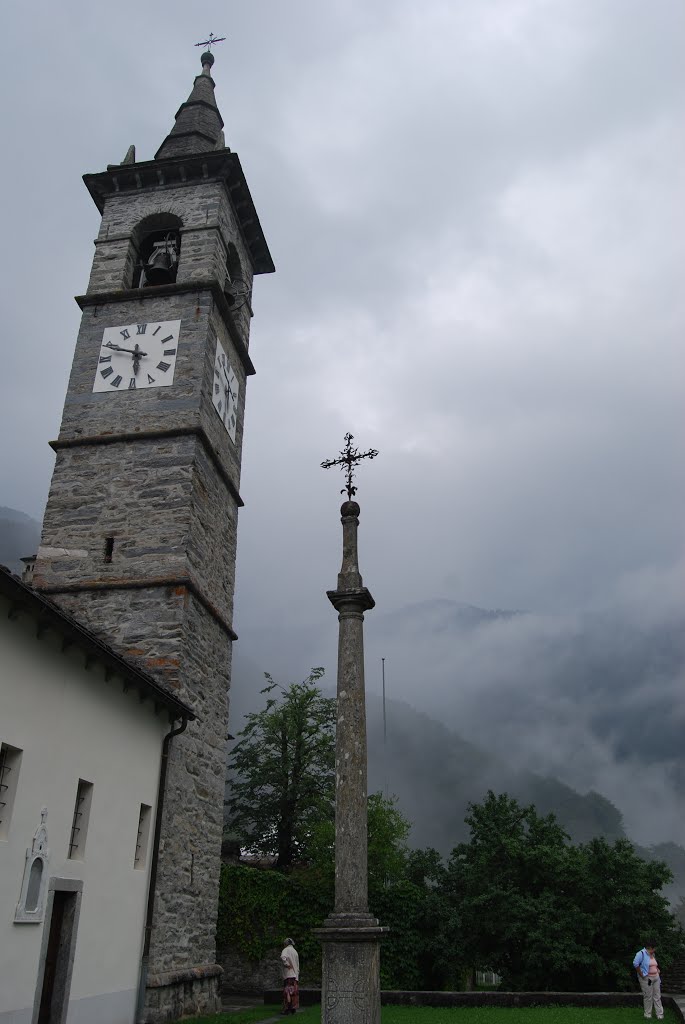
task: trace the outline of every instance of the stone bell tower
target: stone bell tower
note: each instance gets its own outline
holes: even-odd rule
[[[226,146],[211,73],[214,57],[209,51],[201,56],[202,70],[154,159],[137,162],[133,146],[122,163],[83,178],[102,218],[87,292],[76,299],[83,311],[58,439],[52,443],[56,458],[33,583],[114,648],[192,706],[198,719],[171,743],[163,810],[151,932],[146,936],[145,1021],[162,1021],[200,1010],[218,1010],[219,975],[215,947],[230,676],[236,539],[246,378],[254,372],[248,349],[253,276],[275,270],[238,156]]]

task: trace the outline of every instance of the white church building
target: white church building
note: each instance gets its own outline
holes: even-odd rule
[[[155,853],[155,832],[167,737],[194,717],[190,708],[157,685],[148,675],[128,663],[56,605],[0,567],[0,673],[2,697],[0,727],[0,1024],[96,1024],[117,1024],[135,1021],[140,988],[145,982],[142,965]]]

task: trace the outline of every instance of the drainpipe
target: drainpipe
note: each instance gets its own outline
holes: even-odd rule
[[[163,738],[157,799],[154,834],[144,935],[143,951],[141,961],[136,1018],[136,1024],[145,1024],[144,1003],[148,972],[149,956],[154,908],[159,852],[159,848],[168,764],[169,749],[172,738],[184,732],[187,727],[188,717],[183,717],[178,728],[173,729]]]

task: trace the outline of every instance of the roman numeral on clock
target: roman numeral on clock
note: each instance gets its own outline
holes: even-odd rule
[[[105,369],[101,370],[101,376],[106,379],[114,373],[113,369],[111,366],[107,366]]]
[[[160,371],[166,372],[170,368],[170,364],[163,361],[159,361],[161,362],[157,364],[157,369],[162,370]]]
[[[135,377],[131,377],[130,380],[128,387],[129,390],[136,389],[136,381]]]
[[[161,329],[161,325],[157,327],[153,333],[153,336],[157,334]]]
[[[145,334],[147,325],[146,323],[142,324],[137,324],[137,335]]]
[[[161,340],[161,344],[165,344],[170,341],[174,341],[174,337],[173,334],[172,334]]]
[[[155,378],[153,378],[148,372],[147,377],[148,383],[151,384],[155,383]]]
[[[171,349],[167,349],[163,350],[163,355],[168,356],[172,356],[176,355],[176,348],[169,348]]]
[[[119,387],[122,381],[122,375],[118,375],[110,382],[112,387]]]
[[[112,357],[111,355],[107,356],[100,356],[99,361],[101,363],[111,363]]]
[[[130,334],[128,330],[129,329],[125,329],[119,332],[124,340],[128,340],[130,338]]]

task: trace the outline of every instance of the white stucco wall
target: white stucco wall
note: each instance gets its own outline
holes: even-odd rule
[[[62,654],[60,637],[50,631],[37,638],[34,618],[22,613],[17,621],[8,620],[5,601],[0,599],[0,740],[23,751],[8,837],[0,842],[0,1023],[31,1022],[44,924],[14,924],[15,909],[20,895],[26,851],[40,822],[41,807],[48,807],[49,876],[83,879],[83,891],[71,988],[69,1021],[97,1020],[99,1024],[132,1024],[140,963],[152,840],[150,836],[145,870],[133,869],[140,803],[151,805],[153,829],[162,742],[170,727],[167,712],[156,713],[150,700],[142,704],[136,689],[124,693],[122,677],[106,681],[101,663],[85,667],[85,654],[73,646]],[[67,859],[77,785],[80,778],[94,784],[84,860]]]

